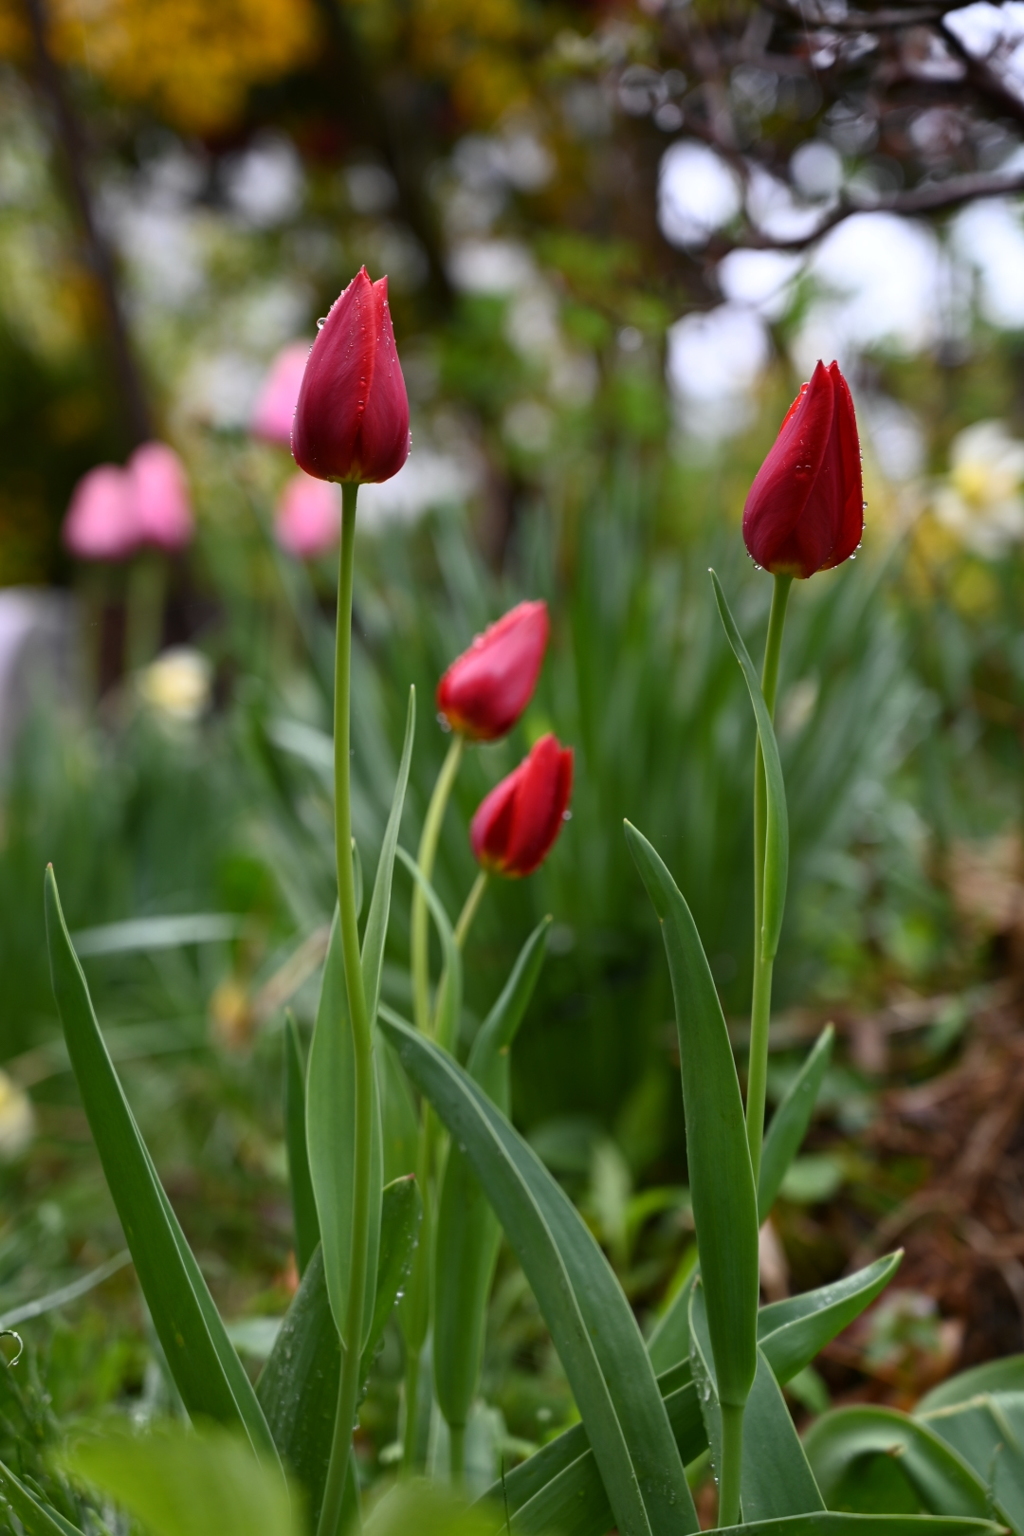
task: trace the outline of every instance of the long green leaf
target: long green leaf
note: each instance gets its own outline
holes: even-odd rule
[[[332,1442],[342,1353],[327,1294],[322,1250],[318,1248],[311,1258],[300,1287],[292,1301],[256,1389],[282,1458],[306,1491],[312,1529],[317,1525]],[[361,1364],[361,1376],[365,1383],[386,1325],[407,1274],[419,1227],[421,1207],[414,1180],[406,1178],[386,1187],[383,1193],[380,1256],[373,1321]]]
[[[464,1428],[478,1386],[484,1343],[487,1305],[500,1245],[500,1227],[466,1155],[455,1144],[449,1146],[439,1189],[433,1252],[433,1363],[436,1397],[447,1424]],[[504,1113],[510,1112],[510,1049],[531,997],[543,962],[550,919],[545,917],[529,937],[500,996],[475,1037],[468,1062],[469,1075]]]
[[[953,1376],[932,1389],[919,1400],[914,1411],[916,1416],[966,1401],[983,1393],[1024,1392],[1024,1354],[1016,1354],[997,1360],[989,1361]]]
[[[404,742],[394,794],[382,845],[362,945],[362,969],[364,990],[371,1027],[376,1018],[380,995],[383,961],[389,919],[393,882],[393,868],[409,775],[415,731],[415,688],[410,687]]]
[[[627,841],[662,926],[675,1003],[680,1051],[690,1186],[702,1276],[706,1288],[709,1330],[722,1403],[742,1407],[756,1371],[756,1320],[759,1289],[757,1204],[739,1084],[724,1016],[692,914],[665,865],[646,838],[627,822]]]
[[[717,574],[712,569],[710,573],[721,618],[729,643],[740,665],[753,707],[764,766],[767,804],[764,901],[761,939],[762,959],[773,959],[777,951],[784,913],[788,877],[789,847],[788,813],[783,775],[775,733],[756,671],[731,613]]]
[[[413,858],[399,846],[398,856],[424,895],[440,939],[444,964],[435,1007],[434,1036],[447,1051],[455,1052],[462,1001],[462,960],[449,917],[432,884],[424,876]]]
[[[772,1118],[762,1148],[758,1190],[758,1220],[763,1223],[769,1214],[785,1176],[805,1137],[830,1059],[834,1037],[834,1027],[831,1023],[826,1025]]]
[[[80,1531],[56,1512],[43,1506],[12,1471],[0,1461],[0,1499],[17,1519],[26,1536],[83,1536]]]
[[[852,1322],[891,1281],[901,1262],[904,1251],[898,1250],[851,1275],[816,1290],[764,1307],[758,1315],[758,1338],[780,1383],[788,1382],[833,1338]]]
[[[612,1511],[583,1424],[572,1427],[490,1488],[487,1497],[498,1507],[507,1508],[515,1536],[538,1536],[551,1529],[563,1536],[605,1536],[613,1521]],[[707,1445],[696,1389],[687,1366],[663,1374],[658,1380],[672,1431],[684,1464],[698,1457]]]
[[[347,998],[339,917],[335,909],[307,1071],[306,1127],[310,1169],[324,1253],[328,1293],[339,1334],[344,1338],[346,1307],[351,1261],[352,1201],[354,1185],[355,1061]],[[364,1341],[370,1325],[379,1246],[381,1195],[383,1184],[383,1152],[379,1094],[375,1072],[374,1082],[368,1277],[363,1333]]]
[[[593,1481],[599,1479],[582,1424],[569,1429],[507,1475],[504,1484],[491,1488],[490,1497],[507,1499],[515,1531],[538,1532],[550,1526],[570,1536],[604,1536],[609,1510],[594,1491]],[[875,1262],[853,1276],[760,1311],[757,1319],[760,1345],[777,1381],[784,1383],[812,1360],[821,1348],[869,1304],[891,1277],[899,1261],[899,1254]],[[658,1383],[683,1462],[688,1464],[708,1446],[698,1401],[688,1362],[658,1374]],[[688,1301],[695,1274],[681,1292]]]
[[[246,1372],[229,1340],[205,1282],[159,1180],[109,1056],[93,1010],[85,977],[71,944],[64,921],[52,868],[48,868],[45,881],[46,924],[53,986],[68,1049],[94,1139],[133,1261],[170,1369],[188,1412],[243,1431],[258,1457],[278,1466],[274,1443]]]
[[[648,1351],[655,1371],[659,1373],[668,1370],[680,1361],[688,1358],[690,1345],[689,1326],[689,1310],[690,1296],[699,1271],[695,1267],[676,1293],[667,1309],[658,1321],[647,1342]]]
[[[381,1028],[394,1045],[407,1072],[438,1113],[456,1144],[464,1148],[534,1291],[573,1389],[622,1536],[697,1531],[696,1516],[667,1416],[633,1314],[597,1244],[570,1201],[526,1143],[457,1063],[417,1032],[382,1020]]]
[[[805,1437],[805,1450],[827,1504],[855,1462],[872,1454],[899,1457],[899,1465],[927,1509],[935,1514],[984,1519],[992,1512],[988,1489],[962,1458],[929,1428],[893,1409],[859,1406],[830,1411],[812,1424]]]
[[[320,1233],[309,1163],[306,1129],[306,1090],[305,1067],[294,1015],[289,1010],[286,1015],[284,1040],[285,1064],[284,1114],[297,1266],[301,1277],[320,1241]]]
[[[964,1518],[941,1518],[925,1515],[860,1514],[826,1511],[764,1521],[759,1521],[721,1530],[730,1532],[730,1536],[1001,1536],[1001,1527],[989,1520]]]

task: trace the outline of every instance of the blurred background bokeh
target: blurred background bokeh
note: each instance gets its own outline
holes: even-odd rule
[[[752,721],[705,573],[717,567],[753,650],[765,625],[771,582],[746,560],[739,531],[745,491],[796,389],[819,358],[840,360],[858,404],[868,509],[862,553],[794,592],[778,710],[795,845],[769,1090],[777,1099],[817,1029],[832,1017],[841,1041],[810,1152],[796,1164],[762,1254],[768,1295],[819,1282],[888,1245],[908,1244],[900,1291],[799,1384],[808,1405],[851,1393],[905,1402],[952,1368],[1022,1347],[1024,1304],[1024,222],[1024,13],[1017,3],[853,8],[846,0],[559,0],[0,0],[0,1327],[38,1295],[100,1275],[96,1288],[35,1320],[21,1377],[0,1371],[1,1435],[47,1443],[58,1418],[123,1405],[153,1413],[168,1399],[129,1269],[104,1278],[122,1243],[60,1042],[44,947],[40,875],[52,858],[107,1037],[168,1188],[236,1335],[256,1361],[295,1281],[279,1100],[283,1005],[309,1029],[332,904],[331,715],[334,492],[297,476],[286,443],[297,378],[321,316],[361,264],[387,277],[413,417],[413,454],[399,476],[360,495],[354,745],[357,838],[372,869],[393,785],[409,682],[418,688],[419,726],[403,841],[412,849],[446,744],[431,707],[437,676],[477,631],[522,597],[548,599],[554,635],[537,696],[511,740],[469,752],[442,838],[436,883],[454,913],[474,878],[466,822],[484,792],[548,729],[577,749],[573,818],[540,874],[490,891],[472,938],[464,1037],[485,1013],[533,922],[552,912],[551,953],[514,1057],[514,1118],[585,1209],[644,1317],[651,1316],[692,1251],[678,1077],[661,943],[620,833],[627,814],[657,843],[693,905],[740,1049],[749,994]],[[564,1421],[568,1398],[521,1274],[504,1258],[485,1379],[494,1445],[533,1443]],[[389,1340],[364,1417],[367,1467],[388,1462],[400,1376],[398,1335]],[[408,887],[399,873],[384,989],[407,1011]],[[146,480],[149,531],[116,524]]]

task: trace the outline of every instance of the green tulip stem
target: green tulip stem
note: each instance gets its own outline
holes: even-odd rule
[[[456,924],[454,932],[455,943],[461,952],[487,887],[489,876],[486,870],[481,868],[468,894]]]
[[[371,1027],[363,986],[352,852],[350,774],[350,691],[355,525],[358,485],[349,482],[342,486],[343,500],[336,638],[334,712],[335,839],[340,928],[349,1014],[351,1021],[355,1069],[355,1142],[350,1281],[347,1300],[343,1357],[332,1446],[317,1536],[337,1536],[356,1413],[365,1301],[368,1285],[368,1263],[372,1138],[373,1069]]]
[[[460,763],[464,744],[464,736],[455,732],[435,784],[423,826],[417,858],[418,866],[425,880],[431,881],[441,826]],[[417,881],[414,885],[411,914],[411,963],[415,1024],[423,1033],[430,1033],[430,997],[428,908],[422,888]]]
[[[718,1528],[725,1528],[740,1525],[740,1492],[744,1407],[722,1403],[721,1408],[722,1448],[722,1459],[719,1474],[719,1491]]]
[[[754,969],[746,1112],[747,1136],[756,1187],[759,1176],[764,1124],[773,967],[773,957],[764,957],[762,949],[762,930],[766,876],[771,877],[775,871],[766,870],[767,795],[762,751],[758,740],[755,750],[754,781]],[[769,716],[774,717],[781,649],[788,599],[793,577],[787,574],[776,574],[762,672],[762,689]]]

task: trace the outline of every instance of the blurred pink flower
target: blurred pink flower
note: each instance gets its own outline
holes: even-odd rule
[[[293,420],[299,393],[310,351],[310,344],[305,341],[296,341],[283,348],[275,357],[258,396],[251,420],[251,431],[255,436],[290,448]]]
[[[194,534],[194,522],[184,467],[178,455],[168,445],[153,441],[142,445],[131,455],[126,471],[130,480],[140,541],[170,552],[176,552],[187,546]]]
[[[102,464],[87,472],[79,481],[73,493],[62,531],[63,543],[72,554],[83,560],[123,560],[136,549],[141,541],[141,534],[135,510],[132,480],[126,470],[111,464]]]
[[[338,486],[330,482],[313,478],[300,471],[287,481],[279,499],[275,523],[275,538],[284,550],[297,558],[313,558],[327,552],[338,543],[341,524],[341,500]]]

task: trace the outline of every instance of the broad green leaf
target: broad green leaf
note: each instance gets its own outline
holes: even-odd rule
[[[374,1508],[364,1528],[365,1536],[493,1536],[504,1517],[499,1505],[491,1509],[481,1505],[468,1506],[450,1491],[422,1479],[413,1479],[399,1483],[386,1494]]]
[[[583,1424],[568,1430],[491,1487],[487,1496],[495,1505],[508,1509],[512,1531],[518,1536],[537,1536],[550,1528],[565,1536],[605,1536],[614,1518]],[[696,1390],[687,1365],[663,1374],[657,1381],[683,1463],[694,1460],[707,1446]]]
[[[433,1369],[437,1401],[448,1424],[465,1427],[479,1380],[484,1343],[487,1306],[500,1245],[500,1227],[466,1155],[454,1143],[448,1147],[438,1195],[433,1256]],[[506,986],[474,1039],[467,1068],[471,1077],[504,1113],[510,1112],[510,1049],[527,1007],[542,965],[551,918],[545,918],[529,937],[514,966]]]
[[[824,1509],[824,1504],[780,1388],[763,1352],[759,1350],[757,1374],[745,1409],[741,1483],[741,1505],[745,1522],[765,1521]]]
[[[1019,1536],[1024,1532],[1024,1394],[1016,1392],[982,1394],[963,1403],[937,1408],[923,1415],[916,1411],[914,1417],[934,1432],[961,1456],[985,1484]]]
[[[336,907],[326,959],[307,1072],[306,1124],[310,1171],[322,1240],[329,1298],[339,1333],[343,1339],[351,1261],[352,1200],[354,1184],[355,1063],[346,987],[339,915]],[[369,1254],[367,1291],[363,1331],[364,1341],[370,1325],[379,1241],[381,1194],[383,1183],[383,1153],[379,1095],[375,1071],[374,1078]]]
[[[455,1144],[464,1148],[535,1293],[567,1375],[601,1471],[621,1536],[697,1531],[696,1515],[664,1406],[633,1314],[602,1252],[570,1201],[526,1143],[458,1064],[419,1033],[382,1019],[382,1029],[394,1045],[407,1072],[443,1120]]]
[[[416,863],[406,851],[400,847],[397,851],[399,857],[424,895],[441,943],[443,960],[442,974],[435,1003],[434,1022],[434,1036],[447,1051],[455,1053],[462,1002],[462,960],[450,920],[433,886],[423,875]]]
[[[781,1384],[787,1382],[816,1356],[820,1350],[854,1320],[889,1283],[901,1263],[903,1251],[897,1250],[852,1275],[817,1289],[765,1307],[758,1313],[758,1340]]]
[[[313,1529],[318,1521],[332,1442],[342,1354],[328,1299],[322,1252],[315,1250],[257,1385],[257,1393],[282,1458],[305,1490]],[[383,1194],[380,1255],[372,1328],[363,1353],[361,1373],[365,1384],[389,1316],[407,1275],[419,1226],[420,1203],[413,1179],[405,1178],[385,1187]]]
[[[12,1471],[0,1461],[0,1500],[18,1520],[26,1536],[82,1536],[81,1532],[57,1512],[46,1507],[32,1494]]]
[[[984,1519],[991,1514],[991,1504],[986,1486],[959,1455],[929,1428],[893,1409],[859,1406],[834,1410],[815,1421],[805,1435],[805,1450],[827,1505],[853,1463],[872,1455],[894,1456],[925,1507],[934,1514]]]
[[[731,1536],[1000,1536],[1001,1528],[989,1520],[962,1518],[939,1518],[927,1515],[852,1514],[828,1510],[766,1521],[758,1521],[727,1529]]]
[[[281,1476],[255,1464],[246,1443],[230,1432],[205,1426],[200,1433],[170,1424],[147,1434],[113,1433],[77,1444],[65,1459],[68,1469],[107,1494],[144,1524],[150,1536],[300,1536],[302,1526]]]
[[[394,862],[409,774],[415,730],[415,689],[410,687],[404,743],[392,804],[381,849],[370,907],[367,917],[362,946],[362,962],[363,984],[371,1027],[376,1018],[380,995],[383,961],[392,895]]]
[[[776,1110],[765,1136],[762,1152],[758,1188],[759,1221],[763,1223],[770,1212],[785,1175],[804,1140],[830,1059],[834,1037],[834,1025],[827,1024],[802,1066],[798,1075]]]
[[[756,1322],[759,1288],[757,1204],[738,1078],[723,1012],[691,912],[665,865],[646,838],[626,822],[627,841],[659,919],[666,948],[676,1010],[681,1063],[689,1177],[701,1270],[706,1290],[709,1329],[722,1403],[742,1407],[756,1368]]]
[[[916,1416],[966,1401],[983,1393],[1024,1392],[1024,1354],[1016,1354],[971,1368],[950,1378],[933,1388],[918,1401],[914,1411]]]
[[[753,707],[764,766],[767,804],[764,899],[761,939],[761,953],[764,960],[773,959],[777,951],[784,913],[788,877],[789,847],[788,814],[782,770],[774,729],[761,689],[759,678],[732,615],[717,575],[711,571],[715,594],[726,635],[743,673]]]
[[[306,1081],[302,1049],[294,1016],[289,1010],[286,1015],[284,1039],[285,1063],[284,1113],[297,1265],[300,1275],[304,1274],[310,1259],[320,1241],[319,1223],[310,1172],[306,1132]]]
[[[159,1180],[109,1056],[92,1007],[85,976],[70,943],[51,866],[45,878],[46,924],[53,986],[68,1049],[97,1150],[168,1365],[188,1412],[244,1432],[257,1456],[278,1467],[273,1441],[248,1377],[226,1333],[203,1278]]]

